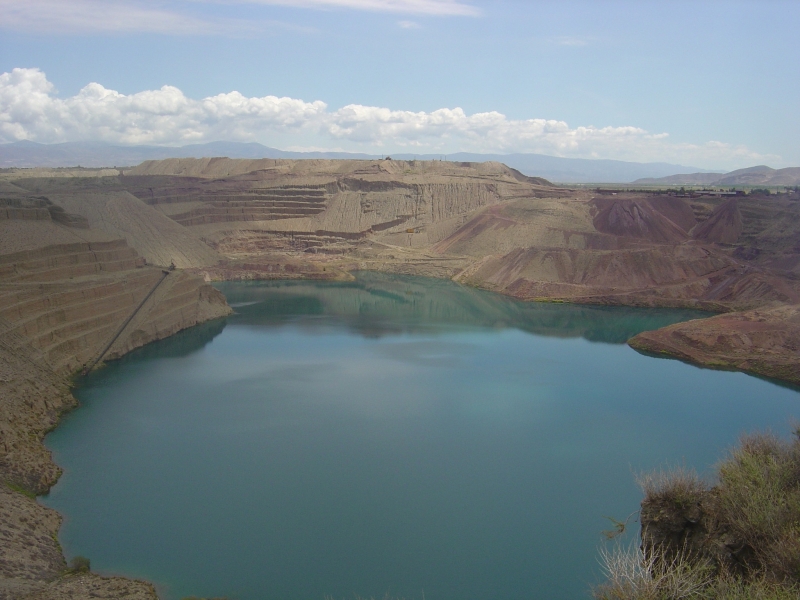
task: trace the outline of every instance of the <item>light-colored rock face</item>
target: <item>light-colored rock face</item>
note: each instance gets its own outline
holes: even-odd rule
[[[553,298],[628,304],[659,305],[691,304],[715,308],[746,308],[768,301],[794,301],[797,289],[774,270],[800,272],[797,236],[800,204],[786,199],[687,199],[662,195],[623,194],[613,195],[557,189],[496,163],[473,164],[432,161],[240,160],[209,158],[148,161],[119,177],[65,180],[27,179],[6,182],[49,198],[67,213],[79,215],[95,230],[122,237],[150,262],[198,269],[207,279],[294,276],[339,276],[343,271],[366,268],[454,277],[464,282],[524,298]]]
[[[75,195],[51,194],[50,198],[55,204],[64,208],[67,212],[85,217],[91,229],[103,232],[116,239],[125,239],[149,264],[167,266],[173,263],[180,268],[192,266],[208,266],[216,263],[220,258],[212,249],[194,236],[178,223],[126,192],[110,192]]]
[[[257,254],[265,249],[302,250],[367,238],[385,240],[388,244],[424,248],[445,238],[463,224],[467,216],[485,207],[521,197],[532,197],[549,189],[543,180],[531,180],[497,163],[465,164],[434,161],[304,161],[204,159],[145,162],[122,178],[132,193],[178,223],[187,227],[227,256]],[[193,177],[174,177],[182,173]]]
[[[16,490],[45,493],[61,473],[42,443],[45,433],[56,425],[61,413],[77,404],[69,392],[68,375],[96,358],[119,331],[119,337],[109,351],[114,358],[144,344],[229,312],[223,296],[197,276],[176,270],[164,278],[162,269],[146,266],[144,258],[119,235],[128,236],[146,250],[157,251],[172,247],[192,260],[217,259],[214,251],[183,232],[183,228],[127,193],[87,199],[70,198],[61,205],[13,191],[17,197],[7,198],[0,203],[0,598],[60,599],[65,598],[156,598],[155,590],[147,583],[88,575],[62,576],[65,564],[57,539],[60,517]],[[134,318],[124,327],[125,321],[140,307]],[[150,223],[148,211],[157,218]]]
[[[41,442],[45,431],[57,424],[60,413],[74,405],[65,376],[89,362],[121,331],[107,353],[109,358],[229,311],[223,297],[204,282],[219,279],[298,278],[347,280],[350,271],[366,269],[449,278],[524,299],[553,299],[603,304],[701,307],[718,310],[758,310],[721,316],[638,336],[637,347],[654,352],[666,351],[703,364],[721,364],[797,381],[797,332],[800,289],[800,202],[790,197],[747,197],[729,201],[629,194],[608,195],[555,188],[543,180],[525,177],[498,163],[471,164],[428,161],[235,160],[218,158],[150,161],[124,173],[28,172],[0,177],[0,479],[39,493],[49,488],[60,474]],[[36,511],[21,494],[4,488],[8,500],[0,517],[0,569],[0,598],[155,597],[151,587],[137,582],[81,576],[51,580],[64,563],[59,553],[46,544],[59,524],[47,510]],[[40,554],[28,556],[20,548],[42,546]],[[17,527],[28,512],[34,527]],[[165,277],[160,267],[172,264],[179,268]]]

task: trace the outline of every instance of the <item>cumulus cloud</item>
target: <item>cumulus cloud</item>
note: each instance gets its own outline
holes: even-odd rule
[[[313,127],[326,113],[326,103],[274,97],[248,98],[236,91],[198,100],[188,99],[179,88],[169,86],[127,95],[106,88],[98,83],[90,83],[75,96],[64,99],[57,98],[53,85],[39,69],[18,69],[0,75],[0,140],[7,141],[26,139],[48,143],[90,139],[126,144],[178,144],[214,139],[251,139],[259,134]]]
[[[498,112],[467,114],[460,108],[445,108],[425,113],[353,104],[331,111],[325,102],[271,96],[247,97],[235,91],[197,100],[186,97],[180,89],[170,86],[126,95],[92,82],[74,96],[61,99],[42,70],[17,68],[0,76],[0,142],[10,142],[25,139],[46,143],[86,140],[100,140],[113,143],[175,145],[219,140],[254,141],[275,145],[276,140],[288,141],[286,145],[338,148],[366,152],[412,152],[417,153],[466,151],[488,153],[534,152],[559,156],[644,161],[688,162],[724,167],[780,160],[780,157],[756,154],[746,148],[713,141],[701,144],[671,143],[666,133],[651,133],[635,126],[571,127],[564,121],[545,119],[513,120]]]

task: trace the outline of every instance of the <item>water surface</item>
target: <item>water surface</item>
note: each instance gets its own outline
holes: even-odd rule
[[[523,303],[442,281],[364,273],[353,283],[274,282],[220,285],[237,314],[147,346],[85,379],[75,393],[82,403],[46,441],[66,471],[45,502],[67,515],[60,537],[67,555],[88,555],[95,570],[146,578],[157,583],[165,599],[223,595],[244,600],[315,600],[394,595],[426,600],[549,599],[585,598],[598,577],[597,552],[609,515],[621,520],[637,509],[640,496],[632,477],[636,471],[680,462],[708,471],[743,431],[768,428],[787,434],[791,418],[800,416],[800,395],[794,390],[742,374],[697,369],[683,363],[640,355],[623,343],[636,332],[699,316],[687,311],[644,310]]]

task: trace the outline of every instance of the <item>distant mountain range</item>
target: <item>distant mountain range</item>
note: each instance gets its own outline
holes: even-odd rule
[[[792,168],[775,169],[762,165],[733,171],[722,175],[705,172],[700,172],[688,174],[679,174],[657,178],[644,178],[636,180],[633,184],[652,185],[697,185],[720,186],[789,186],[800,185],[800,168],[796,167]]]
[[[291,152],[279,150],[256,143],[216,142],[178,147],[138,146],[120,146],[95,142],[73,142],[48,145],[27,141],[0,144],[0,168],[27,167],[113,167],[134,166],[146,160],[170,158],[225,156],[232,158],[343,159],[380,159],[379,155],[340,152]],[[563,158],[537,154],[491,154],[458,153],[447,155],[395,154],[392,158],[425,160],[442,159],[463,162],[499,161],[529,176],[537,176],[559,183],[623,183],[644,178],[661,178],[683,172],[698,173],[718,177],[722,174],[691,167],[666,163],[641,163],[611,160]]]

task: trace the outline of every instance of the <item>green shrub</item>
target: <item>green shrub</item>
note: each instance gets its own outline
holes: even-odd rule
[[[741,443],[719,467],[719,520],[729,525],[734,534],[752,548],[758,560],[760,569],[776,578],[800,583],[800,439],[796,437],[791,441],[783,441],[770,433],[743,437]]]
[[[653,501],[657,500],[674,505],[682,509],[698,503],[708,490],[707,484],[700,479],[695,470],[682,467],[675,467],[667,470],[662,469],[637,475],[636,480],[644,495],[645,501]]]
[[[637,480],[644,493],[641,519],[644,529],[641,547],[600,551],[607,582],[593,590],[596,600],[784,600],[800,598],[800,433],[799,429],[791,440],[783,440],[771,434],[746,435],[718,466],[718,484],[712,488],[701,481],[695,472],[684,468],[658,471],[639,476]],[[729,548],[738,548],[739,556],[732,561],[727,554]]]
[[[83,556],[76,556],[69,562],[69,571],[73,573],[88,573],[90,570],[90,560]]]

